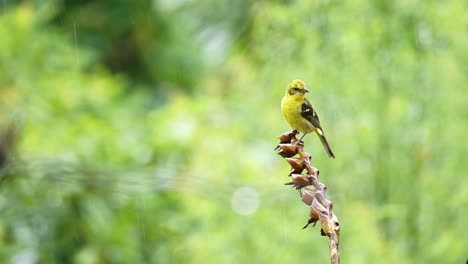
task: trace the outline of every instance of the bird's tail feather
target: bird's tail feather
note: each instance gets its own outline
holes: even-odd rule
[[[322,135],[318,134],[319,137],[327,153],[330,158],[335,158],[335,157],[326,139],[324,135]]]

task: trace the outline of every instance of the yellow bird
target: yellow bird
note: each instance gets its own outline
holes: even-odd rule
[[[322,143],[327,153],[330,158],[335,158],[335,157],[326,139],[317,114],[310,103],[305,97],[309,91],[306,87],[305,83],[301,80],[293,80],[288,86],[281,103],[281,109],[286,119],[292,128],[302,132],[303,134],[299,141],[303,139],[305,135],[312,132],[316,132]]]

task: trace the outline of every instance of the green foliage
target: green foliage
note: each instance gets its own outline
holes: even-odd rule
[[[465,5],[463,1],[437,2],[405,1],[234,1],[50,1],[0,2],[0,128],[5,128],[12,119],[20,130],[15,147],[10,149],[8,166],[0,170],[0,262],[27,263],[261,263],[329,262],[327,239],[320,237],[318,228],[299,229],[307,222],[308,210],[295,192],[282,185],[287,181],[288,166],[273,151],[278,135],[289,129],[278,107],[287,83],[294,78],[304,79],[311,91],[309,98],[319,113],[323,127],[337,158],[330,161],[316,136],[306,136],[307,150],[313,157],[313,165],[319,168],[342,226],[341,259],[345,263],[460,263],[466,260],[468,234],[465,230],[468,180],[464,176],[466,154],[468,62]],[[244,215],[233,206],[232,194],[242,186],[249,186],[257,192],[260,203],[254,214]]]

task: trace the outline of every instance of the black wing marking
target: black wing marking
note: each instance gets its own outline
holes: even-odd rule
[[[313,108],[309,101],[306,99],[305,98],[301,108],[301,115],[310,122],[311,122],[314,127],[319,128],[322,130],[320,123],[319,118],[316,112]]]

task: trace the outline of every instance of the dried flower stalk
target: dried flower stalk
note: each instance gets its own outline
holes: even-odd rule
[[[340,226],[337,216],[332,212],[333,206],[332,202],[326,199],[326,195],[327,187],[318,181],[319,174],[319,170],[310,164],[311,156],[304,151],[304,143],[295,137],[299,133],[296,130],[282,134],[278,137],[280,142],[275,149],[279,149],[278,154],[284,158],[290,164],[291,168],[290,175],[291,181],[285,184],[290,185],[299,191],[303,202],[310,207],[309,219],[303,228],[307,227],[312,223],[314,227],[319,220],[321,227],[321,235],[329,237],[329,244],[331,263],[336,264],[340,263],[339,249]]]

